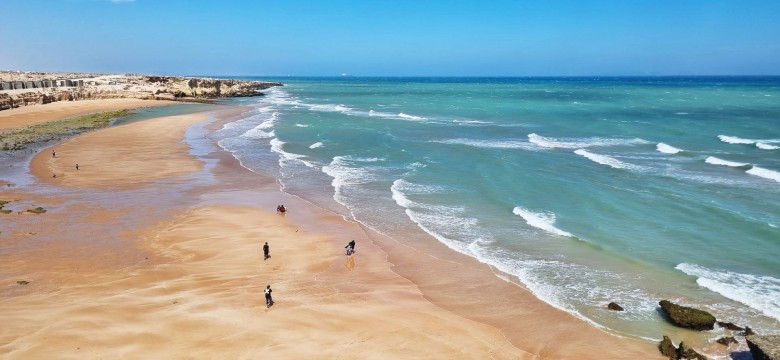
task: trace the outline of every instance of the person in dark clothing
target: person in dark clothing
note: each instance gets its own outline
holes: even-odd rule
[[[75,166],[76,170],[79,170],[79,166],[77,163]]]
[[[270,251],[269,246],[267,242],[266,241],[263,247],[264,259],[264,260],[268,259],[270,256]]]
[[[355,249],[355,241],[353,240],[351,240],[345,248],[347,249],[347,255],[351,255],[354,253]]]
[[[270,287],[270,285],[267,285],[267,287],[264,292],[265,292],[265,296],[267,308],[273,305],[273,302],[271,294],[272,290]]]

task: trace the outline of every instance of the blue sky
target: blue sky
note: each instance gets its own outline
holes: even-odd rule
[[[647,75],[780,74],[780,1],[604,0],[527,0],[402,0],[384,1],[362,0],[277,0],[237,1],[157,0],[4,0],[0,34],[0,69],[59,71],[125,72],[189,75],[262,75],[330,76],[344,73],[369,76],[559,76],[582,75]]]

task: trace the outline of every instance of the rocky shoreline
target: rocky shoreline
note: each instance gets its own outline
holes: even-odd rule
[[[260,91],[276,86],[283,86],[282,82],[273,82],[170,76],[127,74],[54,73],[36,72],[0,71],[0,111],[26,106],[44,104],[60,101],[69,101],[124,98],[155,100],[201,101],[221,98],[259,96],[264,94]]]

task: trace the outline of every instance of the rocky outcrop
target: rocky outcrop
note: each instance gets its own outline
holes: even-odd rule
[[[705,311],[688,307],[681,306],[670,302],[666,300],[662,300],[659,304],[664,311],[668,316],[673,324],[677,326],[697,330],[712,330],[716,320],[714,316]]]
[[[733,343],[738,343],[738,342],[735,338],[730,336],[731,337],[722,337],[715,341],[718,343],[723,345],[728,346]]]
[[[707,358],[696,351],[683,342],[681,342],[679,348],[675,347],[671,339],[667,336],[663,336],[663,340],[660,342],[658,347],[661,354],[671,360],[685,359],[698,360],[707,360]]]
[[[678,351],[678,357],[681,359],[704,360],[708,359],[683,342],[681,342]]]
[[[173,100],[196,101],[229,97],[263,96],[261,91],[274,86],[284,86],[277,82],[250,81],[227,79],[191,78],[168,76],[114,75],[97,77],[93,74],[66,74],[71,77],[81,75],[81,79],[54,81],[46,80],[47,73],[30,73],[0,72],[0,80],[22,79],[36,81],[17,81],[21,83],[31,82],[35,84],[40,83],[42,87],[31,87],[29,92],[26,87],[13,88],[6,92],[5,86],[0,94],[0,111],[25,106],[49,103],[59,101],[73,101],[93,99],[126,98]]]
[[[661,354],[671,360],[675,360],[678,359],[677,353],[677,349],[668,336],[663,336],[663,340],[660,342],[658,347]]]
[[[751,335],[746,337],[747,343],[754,360],[780,360],[780,335],[758,336],[760,335]]]
[[[216,79],[194,78],[164,77],[157,76],[153,77],[147,77],[147,82],[160,84],[165,89],[161,92],[172,94],[177,98],[186,97],[202,98],[241,97],[255,96],[262,95],[260,91],[275,86],[282,86],[283,84],[276,82],[246,81],[240,80],[222,80]]]
[[[724,322],[718,321],[717,323],[721,328],[725,328],[729,330],[736,331],[744,331],[745,329],[733,323],[729,322]]]
[[[610,302],[607,306],[607,307],[609,310],[618,311],[624,311],[624,308],[614,302]]]

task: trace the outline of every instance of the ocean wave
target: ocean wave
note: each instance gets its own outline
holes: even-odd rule
[[[425,120],[426,118],[424,117],[406,114],[402,112],[397,115],[399,118],[413,120]]]
[[[780,172],[775,171],[755,166],[747,170],[746,173],[764,178],[769,179],[780,182]]]
[[[306,124],[300,124],[296,123],[295,126],[297,127],[306,128],[310,126]]]
[[[585,157],[595,162],[600,164],[609,166],[613,168],[620,169],[636,169],[637,167],[633,165],[626,163],[606,155],[602,155],[589,152],[583,149],[579,149],[573,152],[576,154]]]
[[[767,150],[773,150],[780,149],[780,147],[778,146],[771,145],[767,143],[763,142],[756,142],[756,146],[760,149]]]
[[[695,277],[697,284],[735,301],[742,303],[780,321],[780,279],[767,276],[744,274],[728,271],[709,269],[705,267],[693,264],[681,263],[674,268]]]
[[[280,154],[279,163],[280,167],[284,168],[286,166],[287,162],[296,161],[305,165],[310,168],[315,168],[316,166],[311,162],[303,159],[307,157],[305,155],[288,152],[283,149],[285,143],[277,138],[270,139],[271,151]]]
[[[725,142],[731,144],[753,144],[757,141],[756,140],[746,139],[741,138],[732,136],[722,135],[718,135],[718,138],[723,142]]]
[[[548,148],[554,148],[573,149],[593,147],[620,146],[644,144],[649,143],[645,140],[636,138],[631,139],[619,138],[604,138],[600,137],[582,138],[558,138],[544,137],[534,133],[528,135],[529,142],[541,147]]]
[[[517,140],[506,140],[502,141],[484,140],[472,139],[458,138],[456,139],[432,140],[430,142],[445,144],[465,145],[474,147],[485,148],[517,149],[532,150],[537,150],[537,148],[528,142]]]
[[[478,220],[465,215],[466,208],[459,206],[446,206],[420,203],[410,200],[408,195],[416,193],[421,194],[427,194],[435,192],[442,192],[442,187],[417,184],[401,179],[396,179],[391,186],[392,198],[399,206],[403,207],[408,218],[422,230],[450,248],[464,254],[473,255],[468,248],[468,244],[456,239],[470,239],[470,241],[485,241],[486,232],[479,231]]]
[[[311,149],[319,148],[325,145],[321,142],[317,142],[309,146],[310,150]]]
[[[513,209],[514,214],[522,217],[528,225],[538,228],[553,234],[568,237],[574,237],[571,233],[567,232],[555,227],[554,225],[556,218],[554,213],[548,212],[534,212],[518,206]]]
[[[459,124],[478,125],[485,125],[494,124],[491,122],[477,120],[454,120],[451,122]]]
[[[662,143],[658,143],[656,147],[659,152],[670,154],[676,154],[684,150],[669,145],[661,142]]]
[[[273,128],[273,121],[269,120],[264,122],[257,126],[247,131],[241,135],[242,137],[258,139],[269,138],[275,137],[275,132],[272,130],[267,132],[263,129]]]
[[[742,163],[729,161],[718,158],[716,157],[710,156],[705,159],[705,162],[710,164],[717,165],[733,167],[743,167],[750,166],[750,164],[746,163]]]
[[[335,192],[334,199],[343,205],[347,206],[346,195],[347,188],[357,185],[368,183],[376,180],[377,176],[372,173],[371,170],[361,163],[370,163],[384,161],[380,158],[364,158],[347,155],[344,156],[336,156],[332,159],[331,163],[321,168],[322,172],[334,179],[331,182]]]

